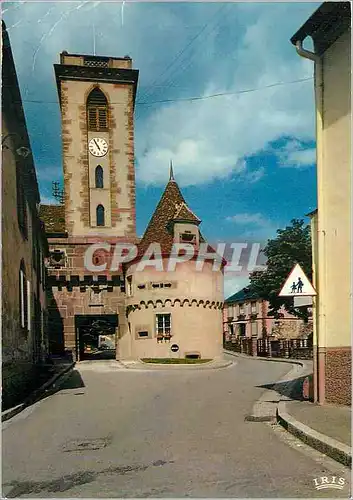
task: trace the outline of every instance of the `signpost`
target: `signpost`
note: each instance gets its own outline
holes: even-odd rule
[[[290,273],[281,290],[278,296],[285,297],[293,297],[294,307],[304,307],[313,306],[313,297],[317,295],[316,291],[307,277],[299,264],[296,264]],[[314,322],[313,329],[313,354],[314,372],[313,376],[314,388],[314,402],[316,402],[317,382],[317,364],[318,362],[316,350],[317,346],[317,340],[316,327]],[[302,390],[304,399],[309,399],[310,395],[310,386],[309,377],[306,377],[305,381],[304,381]]]
[[[173,352],[177,352],[179,350],[179,346],[177,344],[173,344],[171,347],[171,351]]]
[[[290,273],[279,294],[279,296],[286,297],[309,297],[316,296],[316,292],[314,288],[307,277],[299,264],[296,264]]]

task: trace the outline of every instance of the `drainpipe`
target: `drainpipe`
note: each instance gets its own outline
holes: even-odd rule
[[[316,284],[318,291],[318,295],[313,302],[313,312],[315,315],[315,325],[313,331],[313,353],[314,375],[314,402],[320,404],[324,404],[325,400],[325,365],[326,335],[325,314],[320,297],[320,289],[326,289],[326,273],[322,273],[322,266],[325,266],[325,231],[321,229],[323,224],[320,216],[320,223],[317,217],[317,235],[318,239],[317,246],[316,265],[317,269],[316,278]],[[317,164],[321,163],[323,153],[320,147],[322,139],[323,120],[324,120],[323,114],[324,110],[323,99],[324,90],[323,85],[323,69],[321,57],[314,53],[303,48],[303,40],[297,40],[295,45],[298,55],[314,62],[315,80],[316,121],[317,159]],[[320,183],[320,179],[318,177],[318,187],[317,191],[318,201],[318,207],[322,205],[323,194]],[[321,264],[319,254],[319,249],[323,250],[323,264]],[[322,343],[324,347],[322,350]]]
[[[315,62],[319,62],[320,60],[319,56],[313,52],[304,49],[302,43],[304,42],[301,40],[297,40],[295,44],[296,50],[298,54],[302,57],[309,59]]]

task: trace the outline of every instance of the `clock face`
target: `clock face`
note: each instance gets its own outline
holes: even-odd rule
[[[89,142],[89,150],[92,155],[97,157],[101,157],[105,155],[108,151],[108,145],[106,140],[102,138],[92,138]]]

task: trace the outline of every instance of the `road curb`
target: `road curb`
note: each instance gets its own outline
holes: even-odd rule
[[[235,362],[223,360],[225,361],[214,362],[195,364],[163,364],[151,363],[139,362],[134,365],[130,365],[122,363],[127,369],[132,370],[142,370],[140,369],[151,371],[165,370],[169,371],[174,370],[194,370],[198,371],[203,370],[220,369],[225,368],[231,366]]]
[[[70,371],[72,371],[75,365],[75,361],[66,366],[62,370],[58,372],[50,379],[46,382],[38,389],[33,392],[26,398],[24,402],[14,407],[9,409],[2,412],[2,422],[6,421],[10,419],[22,411],[27,407],[34,403],[40,399],[47,393],[50,387],[55,387],[55,383],[61,378],[69,374]]]
[[[251,414],[246,416],[245,420],[253,422],[266,422],[277,423],[277,407],[282,397],[287,397],[291,392],[294,383],[300,375],[306,372],[305,364],[293,363],[289,371],[280,379],[273,383],[273,387],[265,389],[265,390],[253,406]],[[279,384],[286,384],[284,391],[285,396],[276,389]]]
[[[286,410],[286,401],[280,401],[277,407],[277,413],[276,411],[277,420],[286,430],[301,440],[306,444],[346,466],[351,467],[352,461],[351,451],[350,447],[336,440],[318,432],[306,425],[300,422],[290,415]]]
[[[294,364],[299,365],[303,367],[305,366],[305,361],[295,359],[287,358],[278,358],[268,357],[250,356],[235,352],[226,350],[223,351],[227,354],[245,359],[257,361],[267,361],[278,362]]]

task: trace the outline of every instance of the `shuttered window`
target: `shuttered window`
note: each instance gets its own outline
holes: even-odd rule
[[[107,100],[103,92],[97,87],[92,90],[88,97],[87,102],[87,115],[88,129],[94,131],[102,131],[108,129],[108,105]]]

